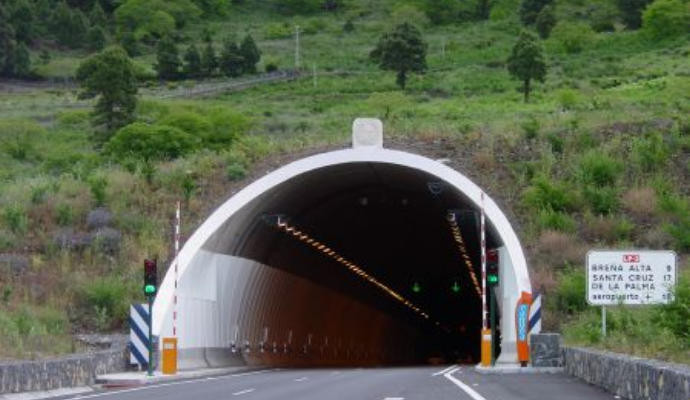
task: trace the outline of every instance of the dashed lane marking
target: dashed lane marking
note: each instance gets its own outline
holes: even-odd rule
[[[235,396],[238,396],[250,393],[255,391],[255,389],[253,388],[249,388],[251,389],[248,389],[236,392],[231,395]]]
[[[307,380],[309,378],[307,377],[302,377],[300,378],[294,379],[295,382],[302,382]]]
[[[452,374],[460,368],[456,368],[446,372],[443,376],[449,380],[464,391],[468,395],[474,400],[487,400],[483,396],[478,393],[472,388],[453,376]]]
[[[449,371],[457,366],[458,365],[452,365],[440,371],[433,373],[432,376],[435,376],[442,375]]]

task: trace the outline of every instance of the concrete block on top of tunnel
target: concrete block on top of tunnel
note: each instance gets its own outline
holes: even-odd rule
[[[379,149],[383,147],[383,125],[380,119],[372,118],[356,118],[353,123],[353,134],[352,138],[353,142],[353,148],[366,148]]]

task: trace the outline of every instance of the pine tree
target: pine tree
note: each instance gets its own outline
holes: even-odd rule
[[[419,29],[408,23],[404,23],[396,27],[392,32],[384,34],[381,38],[376,48],[371,52],[370,57],[379,64],[380,68],[386,70],[392,70],[397,72],[396,81],[403,91],[406,85],[407,73],[412,72],[422,73],[427,70],[426,59],[426,52],[428,45],[424,42]]]
[[[160,79],[167,80],[173,80],[178,78],[180,66],[181,64],[177,47],[174,40],[171,36],[165,36],[158,42],[157,49],[157,64],[154,66]]]
[[[95,1],[93,6],[89,14],[89,18],[92,26],[97,26],[105,28],[107,24],[107,17],[99,1]]]
[[[100,25],[95,25],[88,29],[87,38],[87,43],[88,49],[94,51],[98,51],[102,50],[105,46],[106,42],[106,37],[104,29]]]
[[[82,91],[79,97],[86,98],[98,97],[94,112],[94,124],[106,126],[106,134],[101,140],[107,139],[112,131],[129,123],[133,120],[137,101],[136,95],[137,91],[135,68],[131,60],[122,48],[113,46],[89,58],[80,64],[75,77],[81,83]]]
[[[540,12],[546,6],[552,3],[554,0],[523,0],[520,6],[519,13],[521,20],[524,25],[530,25],[534,24]]]
[[[543,81],[546,75],[547,68],[542,49],[536,36],[529,31],[523,30],[520,34],[519,38],[512,51],[507,63],[510,74],[523,82],[524,101],[528,102],[531,89],[531,80],[535,79],[539,81]]]
[[[34,36],[35,30],[35,24],[34,11],[31,4],[26,0],[17,0],[15,3],[11,18],[11,23],[15,29],[16,41],[27,43],[31,41]]]
[[[71,24],[70,29],[71,33],[71,37],[68,45],[73,48],[78,48],[84,46],[84,39],[89,29],[89,22],[88,18],[80,9],[76,9],[76,10],[72,12]]]
[[[68,46],[73,40],[72,24],[73,19],[72,11],[66,2],[62,1],[57,7],[53,20],[53,29],[58,41],[58,43],[64,46]]]
[[[2,3],[0,3],[0,76],[13,76],[15,67],[14,63],[16,46],[15,41],[15,33],[13,28],[10,24],[7,12]]]
[[[244,66],[244,60],[240,54],[240,50],[236,43],[229,38],[225,43],[220,57],[219,66],[222,73],[229,77],[237,77],[242,74]]]
[[[185,64],[183,69],[185,77],[190,78],[196,78],[202,76],[201,57],[199,52],[194,43],[187,48],[184,57]]]
[[[641,27],[642,23],[642,14],[644,10],[653,0],[617,0],[617,5],[621,13],[623,21],[628,29],[637,29]]]
[[[212,41],[208,41],[203,51],[201,59],[201,67],[203,75],[209,77],[214,75],[218,66],[218,61]]]
[[[542,39],[548,38],[557,21],[555,14],[553,5],[548,5],[541,10],[538,15],[535,22],[535,26],[537,31]]]
[[[15,56],[14,75],[18,77],[25,77],[29,76],[31,69],[31,65],[30,54],[28,49],[24,43],[20,43],[17,47],[15,52]]]
[[[243,73],[251,73],[253,74],[257,72],[256,64],[260,61],[261,54],[254,41],[251,35],[247,35],[243,40],[240,46],[240,54],[244,60],[244,64]]]

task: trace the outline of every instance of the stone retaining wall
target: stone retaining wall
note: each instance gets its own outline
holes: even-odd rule
[[[126,350],[121,348],[91,353],[69,356],[47,360],[33,361],[16,361],[0,363],[0,394],[33,391],[51,390],[60,388],[93,385],[96,375],[126,370]]]
[[[568,347],[563,347],[564,371],[569,374],[624,398],[632,400],[690,400],[690,367],[685,365],[668,363],[597,350]]]

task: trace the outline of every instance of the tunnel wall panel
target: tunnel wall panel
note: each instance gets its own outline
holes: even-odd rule
[[[247,259],[204,251],[200,251],[193,261],[202,273],[196,274],[180,286],[177,323],[179,334],[180,368],[195,368],[201,366],[283,364],[297,365],[320,364],[368,364],[394,361],[392,354],[404,359],[414,339],[414,331],[382,312],[287,272]],[[207,290],[203,295],[198,292],[202,287]],[[189,292],[190,285],[195,285],[196,290]],[[327,318],[338,314],[341,318]]]

